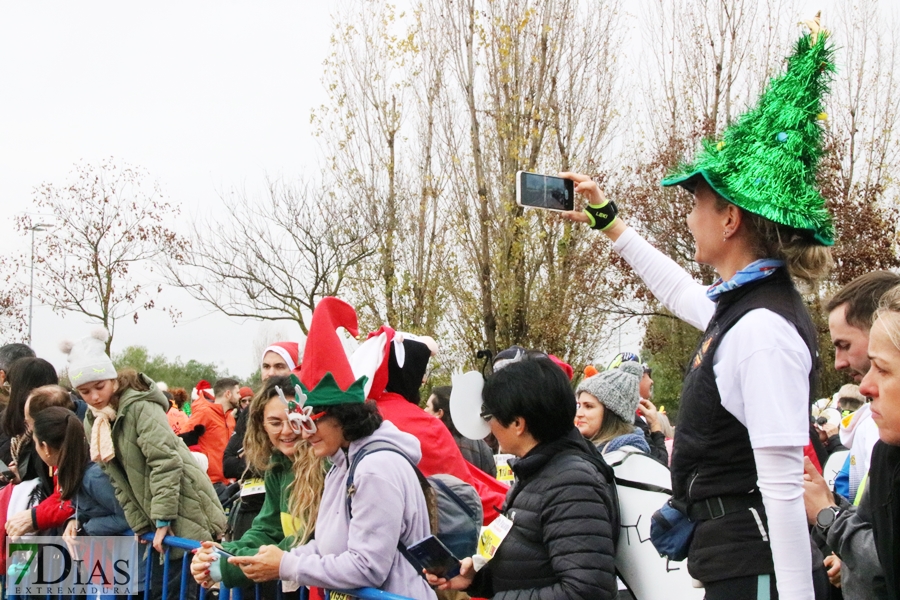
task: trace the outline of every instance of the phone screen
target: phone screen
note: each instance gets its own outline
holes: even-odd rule
[[[459,574],[461,563],[439,539],[432,535],[413,545],[409,546],[408,551],[421,565],[427,572],[440,577],[450,579]]]
[[[553,176],[543,175],[522,171],[518,171],[517,176],[517,203],[521,206],[562,211],[569,211],[574,209],[574,183],[570,180]]]

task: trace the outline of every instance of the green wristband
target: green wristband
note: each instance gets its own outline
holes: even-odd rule
[[[589,204],[585,207],[583,212],[588,216],[590,227],[601,231],[609,229],[614,223],[617,217],[618,211],[614,201],[608,201],[601,205],[593,205]]]

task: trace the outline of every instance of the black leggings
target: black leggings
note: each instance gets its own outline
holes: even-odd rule
[[[733,578],[705,584],[705,600],[778,600],[775,577],[774,575],[753,575],[745,577]]]

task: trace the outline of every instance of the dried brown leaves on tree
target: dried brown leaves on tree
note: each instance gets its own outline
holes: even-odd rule
[[[98,164],[78,163],[67,183],[44,183],[35,190],[34,205],[36,212],[53,217],[27,215],[17,217],[17,229],[24,235],[39,221],[53,220],[53,227],[35,238],[34,251],[34,286],[36,298],[62,313],[72,312],[82,314],[109,330],[108,351],[114,335],[117,321],[125,317],[138,320],[140,312],[155,308],[161,287],[157,284],[148,284],[158,259],[168,255],[177,256],[184,250],[184,243],[169,226],[179,212],[163,196],[157,184],[143,169],[109,159]],[[23,255],[18,258],[20,276],[27,272],[29,257]],[[177,310],[169,309],[174,320]]]
[[[440,333],[446,344],[468,359],[474,350],[486,347],[496,350],[515,343],[554,352],[577,362],[591,354],[601,332],[604,314],[598,303],[605,287],[603,252],[594,233],[567,225],[550,215],[522,211],[514,202],[514,176],[517,169],[553,173],[564,169],[584,170],[608,148],[616,121],[617,48],[621,40],[617,2],[559,0],[540,3],[422,0],[404,17],[386,2],[360,2],[340,17],[325,82],[332,102],[315,115],[332,164],[339,173],[349,202],[361,197],[364,213],[377,223],[380,256],[369,263],[356,288],[374,321],[386,320],[398,327]],[[354,10],[365,12],[366,19],[355,18]]]
[[[693,263],[693,243],[685,221],[691,201],[686,192],[660,188],[658,182],[672,165],[695,150],[701,138],[721,131],[755,99],[770,76],[784,67],[782,59],[799,32],[795,4],[773,0],[763,3],[733,0],[703,3],[654,0],[643,17],[646,34],[643,89],[648,91],[633,164],[613,188],[631,222],[656,245],[700,280],[709,283],[715,274]],[[820,186],[835,219],[838,240],[833,250],[836,263],[832,276],[810,295],[810,306],[820,334],[820,355],[825,366],[820,391],[828,394],[840,379],[829,366],[834,358],[820,301],[854,277],[874,269],[898,267],[896,231],[898,191],[893,175],[900,169],[896,128],[900,96],[897,92],[897,47],[890,25],[881,16],[884,5],[871,0],[844,6],[828,23],[838,49],[839,71],[828,100],[827,151],[820,173]],[[615,298],[621,312],[652,316],[654,320],[671,318],[655,304],[642,284],[633,277],[626,279]],[[667,338],[659,333],[668,329],[658,322],[648,330],[645,347],[655,354],[670,352],[687,358],[693,344],[679,332]],[[684,374],[674,369],[654,375],[680,381]]]

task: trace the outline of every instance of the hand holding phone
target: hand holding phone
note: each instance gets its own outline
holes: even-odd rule
[[[430,535],[419,542],[408,547],[408,551],[420,564],[425,571],[440,578],[451,579],[460,573],[461,562],[452,553],[437,537]]]
[[[520,206],[525,207],[559,211],[572,211],[574,207],[574,184],[572,180],[554,176],[544,175],[519,170],[516,174],[516,203]]]

